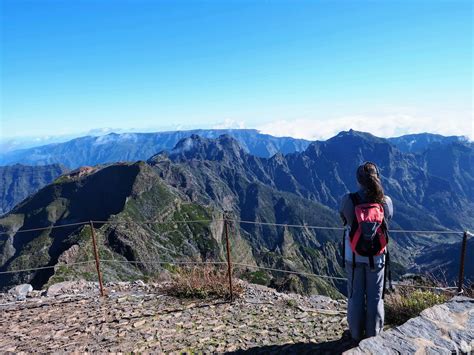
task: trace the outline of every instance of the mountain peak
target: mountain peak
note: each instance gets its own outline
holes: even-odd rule
[[[305,151],[307,155],[317,158],[324,151],[328,151],[337,152],[337,158],[335,156],[331,155],[334,159],[340,159],[346,160],[351,155],[347,152],[361,149],[363,150],[367,149],[372,150],[375,144],[381,144],[386,146],[385,150],[389,151],[392,147],[386,139],[375,136],[369,133],[351,129],[347,131],[341,131],[335,136],[325,141],[315,141],[310,144]]]
[[[193,133],[192,135],[179,141],[171,151],[163,151],[149,159],[152,161],[156,161],[165,157],[175,161],[184,161],[192,159],[220,161],[227,160],[234,161],[241,158],[245,153],[236,139],[226,134],[221,135],[215,139],[205,138]]]
[[[351,137],[364,139],[365,140],[381,140],[384,138],[380,138],[370,133],[366,132],[358,131],[351,129],[348,131],[342,131],[332,138],[331,138],[327,141],[330,141],[336,139]]]
[[[201,145],[205,144],[205,139],[200,136],[196,134],[192,134],[192,135],[186,138],[184,138],[178,141],[174,148],[170,151],[170,153],[175,154],[179,152],[182,152],[190,150],[199,145]]]

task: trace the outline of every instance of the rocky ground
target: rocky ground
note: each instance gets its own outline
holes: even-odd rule
[[[47,291],[31,291],[26,285],[0,297],[0,352],[37,351],[41,352],[92,351],[149,351],[171,353],[202,351],[206,352],[267,353],[328,353],[341,352],[350,348],[354,345],[344,332],[347,327],[345,316],[346,303],[321,296],[305,297],[280,293],[268,288],[244,283],[243,295],[232,303],[216,300],[183,300],[166,295],[161,284],[147,284],[140,282],[107,284],[108,295],[104,298],[98,297],[97,284],[82,282],[68,282],[52,285]]]

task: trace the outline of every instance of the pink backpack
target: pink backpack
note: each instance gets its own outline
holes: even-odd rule
[[[371,269],[375,269],[374,262],[374,257],[386,253],[384,276],[384,281],[382,299],[385,294],[385,286],[388,270],[388,276],[391,288],[391,282],[390,257],[387,246],[389,238],[388,227],[385,218],[383,205],[379,203],[362,203],[358,193],[350,193],[350,197],[354,207],[355,217],[352,223],[349,235],[350,246],[353,253],[352,260],[352,283],[354,279],[355,259],[355,254],[369,258],[369,264]],[[353,284],[351,285],[351,297],[352,293]]]
[[[350,196],[355,209],[355,218],[351,227],[350,236],[349,234],[351,248],[354,253],[358,255],[368,257],[372,260],[371,266],[373,269],[373,257],[384,253],[388,240],[388,235],[384,215],[384,209],[382,204],[378,203],[360,203],[360,199],[357,193],[351,193]]]

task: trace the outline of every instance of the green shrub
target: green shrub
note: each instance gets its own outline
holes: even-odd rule
[[[264,271],[262,270],[252,271],[247,271],[243,273],[242,272],[241,278],[246,280],[251,283],[256,284],[267,286],[269,285],[271,280],[271,276]]]
[[[388,294],[385,298],[385,322],[389,325],[396,326],[404,323],[411,318],[418,316],[424,309],[446,302],[448,300],[448,296],[442,293],[438,294],[431,291],[412,290],[400,290],[392,294]]]
[[[207,298],[213,298],[217,297],[222,298],[229,298],[230,296],[228,279],[226,270],[206,265],[201,267],[187,267],[179,268],[173,276],[173,280],[165,290],[167,294],[181,298],[198,298],[202,299]],[[233,292],[235,298],[242,294],[243,290],[242,286],[234,278],[233,283]]]

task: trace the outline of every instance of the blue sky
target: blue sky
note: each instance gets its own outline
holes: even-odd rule
[[[382,136],[429,130],[447,134],[467,134],[472,136],[472,7],[471,1],[262,1],[143,1],[104,0],[48,1],[0,0],[2,37],[1,58],[1,138],[81,134],[90,130],[105,129],[144,131],[179,128],[238,127],[257,128],[276,135],[287,134],[308,138],[321,138],[339,130],[353,128],[372,132]]]

